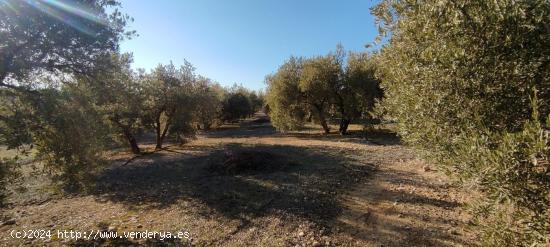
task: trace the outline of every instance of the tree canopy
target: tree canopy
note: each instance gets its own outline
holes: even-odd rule
[[[276,73],[266,77],[266,82],[268,86],[266,98],[269,106],[271,118],[275,127],[281,130],[290,130],[302,127],[307,116],[312,117],[321,125],[325,133],[329,133],[330,129],[328,115],[335,116],[340,120],[339,132],[346,135],[348,126],[353,120],[360,118],[369,118],[376,101],[382,98],[382,92],[379,86],[380,82],[375,77],[375,65],[372,57],[364,53],[349,53],[347,63],[344,62],[346,55],[342,47],[338,46],[336,51],[323,56],[308,58],[296,58],[292,57],[281,66]]]
[[[68,2],[48,1],[29,1],[8,0],[0,2],[0,73],[0,87],[19,88],[32,86],[31,76],[42,73],[47,73],[55,75],[76,73],[83,74],[89,73],[98,62],[98,58],[108,53],[118,51],[119,42],[134,33],[126,31],[126,23],[131,19],[117,10],[118,2],[110,0],[81,0]]]
[[[546,1],[432,1],[424,2],[387,0],[380,3],[373,9],[381,25],[382,36],[388,34],[389,41],[381,48],[378,64],[385,96],[382,106],[398,123],[399,133],[406,142],[425,151],[448,171],[485,192],[487,196],[477,209],[476,214],[480,220],[487,245],[535,245],[543,241],[543,236],[548,236],[547,220],[550,216],[550,200],[548,196],[550,176],[548,162],[550,155],[546,123],[550,112],[550,29],[550,4]]]

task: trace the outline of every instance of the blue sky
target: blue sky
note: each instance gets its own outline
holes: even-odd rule
[[[346,50],[361,51],[365,50],[365,45],[373,41],[377,34],[374,19],[369,12],[369,8],[376,3],[368,0],[325,0],[230,0],[167,0],[145,1],[122,0],[122,11],[135,18],[129,29],[136,30],[139,36],[122,43],[121,50],[125,52],[132,52],[134,56],[134,68],[152,69],[160,63],[167,63],[171,61],[180,66],[185,59],[192,63],[200,74],[219,82],[225,86],[240,82],[245,87],[257,90],[265,87],[264,76],[273,72],[291,55],[300,56],[309,56],[325,54],[334,49],[339,42]]]

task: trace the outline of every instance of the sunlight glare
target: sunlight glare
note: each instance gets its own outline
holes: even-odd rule
[[[90,24],[94,24],[107,25],[108,23],[106,19],[99,16],[89,9],[87,9],[83,6],[79,6],[75,4],[71,4],[66,1],[60,0],[27,0],[26,2],[30,5],[43,12],[59,20],[64,22],[74,28],[80,31],[89,35],[93,35],[96,33],[90,25]],[[91,23],[81,20],[85,19],[92,22]]]

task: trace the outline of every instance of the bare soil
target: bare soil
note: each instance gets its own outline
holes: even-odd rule
[[[35,181],[43,181],[35,176],[28,176],[10,196],[10,205],[2,210],[2,219],[14,219],[16,223],[0,226],[0,246],[130,246],[407,246],[475,246],[475,235],[467,230],[470,217],[462,208],[470,199],[471,195],[452,185],[447,178],[428,164],[416,158],[413,152],[400,144],[399,137],[384,129],[367,133],[367,139],[361,133],[358,126],[352,126],[352,136],[340,136],[336,134],[323,135],[317,126],[310,126],[306,130],[281,134],[275,131],[271,125],[261,117],[200,134],[197,139],[182,146],[170,145],[161,151],[134,158],[128,153],[114,151],[110,156],[113,160],[111,165],[97,174],[95,182],[84,194],[70,195],[53,192],[44,184],[40,189]],[[9,236],[11,231],[30,229],[87,231],[106,228],[115,231],[189,231],[191,239],[161,241],[157,239],[73,240],[54,238],[47,240],[16,239]]]

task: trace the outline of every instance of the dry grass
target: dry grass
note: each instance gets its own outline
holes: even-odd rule
[[[426,171],[424,163],[416,159],[411,152],[399,144],[399,139],[387,131],[368,132],[366,140],[358,131],[361,126],[352,126],[352,135],[343,137],[336,134],[322,135],[315,125],[303,131],[283,134],[276,133],[269,123],[258,121],[231,125],[205,134],[183,147],[170,146],[162,151],[137,158],[128,164],[124,164],[129,155],[118,153],[110,167],[97,176],[97,183],[92,186],[88,195],[75,195],[48,201],[13,205],[2,213],[6,216],[16,218],[16,225],[2,227],[0,238],[4,245],[26,244],[39,246],[65,244],[96,246],[125,245],[265,246],[443,246],[474,245],[473,235],[465,229],[470,217],[459,207],[468,201],[468,195],[451,186],[444,176],[435,171]],[[40,240],[26,241],[11,239],[7,234],[9,230],[22,228],[87,230],[96,229],[106,224],[120,231],[137,230],[177,231],[184,229],[191,233],[193,241],[165,242],[124,239],[120,242],[96,241],[64,242],[58,239],[45,242]],[[251,172],[212,172],[212,166],[225,167],[224,165],[254,166]],[[271,166],[266,173],[259,167],[263,163]]]

